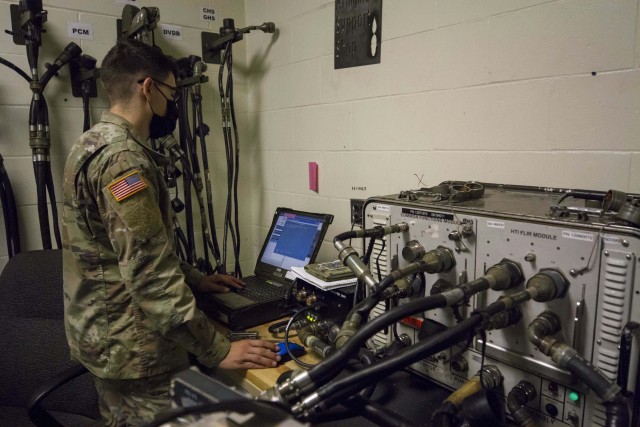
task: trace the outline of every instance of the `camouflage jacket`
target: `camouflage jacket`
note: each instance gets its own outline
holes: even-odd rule
[[[189,287],[202,278],[202,274],[179,260],[175,254],[169,193],[163,179],[161,167],[167,159],[152,150],[135,135],[132,125],[117,115],[105,111],[100,122],[80,137],[71,150],[64,170],[63,211],[63,243],[65,326],[72,356],[100,378],[123,379],[147,377],[187,366],[187,352],[194,354],[207,366],[216,366],[228,353],[230,345],[196,306],[194,297]]]

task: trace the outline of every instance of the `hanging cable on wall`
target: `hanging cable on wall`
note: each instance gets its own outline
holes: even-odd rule
[[[227,258],[227,247],[228,237],[231,238],[232,247],[234,258],[234,274],[238,277],[242,277],[240,258],[241,240],[239,222],[238,182],[240,165],[239,158],[239,140],[233,94],[233,56],[232,47],[234,43],[243,39],[243,35],[253,30],[260,30],[267,33],[275,33],[275,26],[271,21],[258,26],[251,26],[239,29],[235,28],[234,19],[224,19],[219,34],[202,32],[202,40],[203,60],[206,62],[220,64],[218,79],[222,116],[222,126],[227,164],[227,194],[223,230],[222,253],[222,261],[226,266]],[[221,52],[224,52],[221,59]]]
[[[201,86],[209,80],[203,73],[206,69],[206,64],[195,55],[176,61],[178,73],[177,85],[179,93],[179,126],[180,146],[185,153],[186,160],[193,175],[186,174],[183,179],[185,198],[185,217],[187,228],[186,238],[190,262],[204,272],[210,274],[214,272],[225,272],[224,265],[221,260],[216,230],[205,137],[209,130],[203,120]],[[191,192],[192,186],[195,191],[196,200],[199,210],[203,253],[202,257],[197,257],[196,251]],[[198,153],[198,141],[200,143],[201,159]],[[204,190],[206,194],[206,206],[202,194]],[[204,169],[204,176],[200,168],[201,162]],[[191,103],[191,114],[188,110]]]
[[[52,249],[48,203],[50,203],[54,234],[57,246],[61,248],[61,239],[58,221],[58,216],[50,159],[50,133],[47,102],[44,96],[44,90],[52,77],[71,60],[81,54],[81,49],[76,43],[69,43],[55,60],[53,64],[45,64],[47,69],[40,79],[38,71],[39,52],[42,40],[43,25],[47,20],[47,12],[42,10],[42,0],[20,0],[18,5],[10,5],[12,31],[5,31],[12,35],[15,44],[26,46],[27,55],[30,71],[30,75],[23,71],[7,60],[0,59],[0,63],[14,70],[28,82],[32,95],[29,114],[29,143],[32,150],[32,157],[36,186],[38,212],[43,249]]]
[[[17,207],[10,180],[4,165],[4,159],[0,154],[0,202],[2,207],[4,220],[8,254],[9,258],[21,252],[19,230],[19,224],[17,212]]]
[[[97,98],[97,85],[96,81],[99,76],[99,70],[96,66],[96,59],[88,55],[84,54],[74,59],[69,63],[72,88],[72,96],[82,98],[83,104],[83,132],[87,131],[91,128],[90,111],[90,98]]]
[[[221,101],[222,125],[227,163],[227,196],[224,221],[223,256],[226,260],[228,233],[231,237],[234,257],[234,272],[237,277],[242,277],[239,261],[240,245],[240,233],[238,221],[238,193],[239,157],[239,144],[233,97],[232,48],[234,40],[228,40],[224,47],[224,53],[218,76],[218,85]],[[234,25],[232,19],[225,19],[220,32],[233,30]],[[226,82],[223,78],[226,70]]]
[[[209,80],[202,74],[207,68],[205,63],[198,58],[193,64],[192,70],[194,79],[196,79],[191,91],[192,108],[193,118],[193,141],[195,146],[199,140],[203,170],[202,177],[205,185],[206,207],[206,214],[211,232],[210,236],[206,234],[209,230],[203,227],[203,233],[205,236],[205,245],[208,244],[210,249],[217,264],[215,269],[221,273],[226,273],[226,267],[221,260],[216,228],[213,204],[212,187],[210,175],[207,149],[205,137],[209,134],[209,128],[204,122],[202,106],[202,97],[201,84]],[[205,215],[201,205],[201,217],[204,225],[206,224]],[[193,151],[197,157],[197,149]]]

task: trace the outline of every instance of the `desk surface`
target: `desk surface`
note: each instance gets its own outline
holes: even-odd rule
[[[430,414],[438,409],[443,401],[451,392],[428,381],[403,371],[399,371],[379,383],[372,398],[377,402],[401,415],[419,426],[430,426]],[[276,384],[278,378],[284,373],[294,369],[300,369],[296,363],[291,360],[274,368],[241,370],[216,370],[214,375],[227,384],[240,387],[256,397],[263,391],[272,387]],[[313,425],[331,426],[368,427],[376,425],[361,417],[353,416],[333,421],[331,411],[324,421]],[[259,331],[260,339],[283,341],[284,334],[272,335],[268,330],[268,326],[274,322],[249,329]],[[314,364],[319,362],[320,358],[311,352],[299,358],[304,362]],[[299,343],[295,334],[289,338],[294,342]]]
[[[292,360],[280,365],[274,368],[260,369],[236,370],[216,370],[215,375],[226,383],[239,386],[256,397],[263,391],[272,387],[276,384],[277,380],[282,374],[291,370],[300,369],[298,365]],[[273,335],[269,332],[268,327],[277,321],[272,322],[249,329],[251,331],[258,331],[260,338],[279,342],[284,341],[284,333]],[[314,364],[319,362],[321,358],[310,352],[298,358],[302,361],[310,364]],[[300,343],[295,332],[290,334],[290,342]],[[219,329],[227,331],[224,327]]]

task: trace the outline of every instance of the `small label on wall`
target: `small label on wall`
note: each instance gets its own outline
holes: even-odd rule
[[[67,26],[68,32],[68,36],[69,38],[89,40],[93,40],[93,29],[92,24],[88,23],[72,22],[68,22]]]
[[[493,228],[504,229],[505,227],[505,223],[500,221],[487,220],[487,227]]]
[[[563,230],[562,233],[562,237],[570,239],[587,241],[591,242],[594,238],[593,234],[589,233],[569,230]]]
[[[182,40],[183,38],[182,33],[183,35],[183,27],[175,25],[167,24],[160,24],[158,25],[161,30],[163,36],[169,39],[178,40]]]
[[[215,14],[215,10],[213,8],[209,8],[203,7],[201,10],[201,16],[203,20],[211,22],[216,20]]]
[[[115,0],[116,3],[125,4],[139,4],[139,2],[135,0]]]

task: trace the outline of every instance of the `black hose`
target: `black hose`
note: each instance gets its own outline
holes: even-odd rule
[[[28,74],[27,74],[21,69],[15,65],[11,62],[1,57],[0,58],[0,64],[4,65],[10,68],[16,72],[22,77],[29,83],[31,82],[31,79]]]
[[[84,90],[84,87],[82,92],[83,112],[83,133],[88,131],[90,128],[90,112],[89,108],[90,98],[88,90]]]
[[[448,348],[460,341],[462,337],[474,330],[477,326],[487,319],[506,308],[504,300],[498,300],[482,310],[472,313],[471,316],[454,326],[428,339],[407,348],[378,364],[347,377],[326,385],[316,392],[321,399],[332,403],[386,376],[395,371],[420,360],[438,351]],[[384,326],[375,322],[385,323],[398,320],[408,315],[409,310],[405,307],[420,301],[425,302],[431,298],[440,297],[447,302],[442,295],[438,294],[405,304],[397,309],[376,318],[368,324],[343,347],[329,358],[308,372],[309,376],[316,385],[328,381],[327,376],[335,366],[326,361],[335,363],[342,354],[342,351],[350,345],[361,340],[360,334],[365,335],[371,333],[369,328],[377,330]],[[430,308],[440,307],[438,304]]]
[[[435,412],[432,416],[432,423],[433,427],[454,427],[456,424],[456,416],[460,409],[454,404],[451,401],[445,400],[442,405],[440,409]]]
[[[193,214],[192,193],[191,189],[192,185],[192,174],[185,173],[183,177],[184,206],[186,234],[187,243],[186,248],[186,254],[187,262],[192,266],[196,264],[197,256],[195,248],[195,237],[193,219]],[[179,88],[182,92],[180,97],[179,106],[179,141],[181,149],[186,155],[182,156],[180,160],[183,164],[183,169],[190,168],[189,159],[188,157],[190,152],[189,143],[189,133],[188,122],[186,118],[188,114],[186,88]]]
[[[221,257],[216,228],[213,204],[212,189],[209,172],[208,156],[205,137],[206,136],[201,99],[201,95],[197,97],[197,116],[198,120],[197,135],[199,135],[201,148],[204,173],[207,208],[207,213],[211,234],[212,252],[214,257],[218,263],[217,269],[219,273],[226,274],[226,266],[220,262],[220,257]]]
[[[41,236],[43,244],[43,250],[52,249],[52,245],[50,233],[47,204],[46,191],[46,174],[45,170],[47,162],[41,161],[34,161],[34,168],[36,183],[37,202]]]
[[[339,372],[344,364],[352,355],[356,353],[369,337],[373,335],[385,327],[410,315],[445,306],[447,302],[446,298],[440,294],[414,300],[395,309],[375,318],[365,325],[342,347],[321,363],[312,368],[308,373],[315,384],[322,384],[329,380],[328,376],[335,373]]]
[[[605,400],[604,404],[606,408],[607,418],[606,427],[628,427],[630,422],[628,404],[619,389],[612,398],[607,397],[617,385],[613,385],[601,372],[601,371],[585,360],[580,355],[575,354],[566,363],[565,368],[571,372],[582,381],[602,399]]]
[[[47,191],[49,195],[49,199],[51,204],[51,211],[53,223],[53,229],[56,242],[58,248],[62,250],[62,244],[60,231],[59,226],[58,212],[51,168],[51,164],[48,162],[46,165],[46,181]]]
[[[384,360],[379,363],[355,373],[349,376],[327,384],[316,391],[323,407],[328,407],[355,393],[362,388],[372,384],[397,371],[437,352],[450,347],[460,341],[461,337],[473,331],[483,320],[482,316],[475,314],[455,326],[419,343],[413,345]]]
[[[333,240],[334,244],[337,242],[344,241],[344,240],[353,238],[358,237],[359,233],[357,232],[363,230],[349,230],[351,231],[344,232],[339,234],[335,236]]]
[[[604,396],[609,392],[612,387],[611,383],[601,372],[601,371],[585,360],[580,355],[576,354],[567,361],[565,368],[571,372],[579,378],[600,397]]]
[[[369,264],[370,257],[372,253],[376,239],[377,238],[371,238],[368,245],[364,256],[362,260],[365,265]]]
[[[222,128],[225,145],[225,154],[227,165],[227,194],[225,206],[225,212],[223,226],[222,255],[222,263],[226,265],[227,255],[227,249],[228,235],[230,231],[229,227],[229,223],[231,204],[231,188],[233,173],[233,163],[231,159],[232,152],[230,145],[230,136],[228,132],[227,109],[228,109],[225,92],[223,84],[223,79],[225,67],[232,42],[225,44],[224,52],[218,74],[218,86],[221,102],[222,124]]]
[[[606,417],[605,427],[630,427],[629,411],[627,401],[622,395],[618,394],[614,399],[604,403],[606,410],[607,419]],[[634,407],[639,403],[634,402]]]
[[[17,207],[14,195],[9,177],[4,166],[4,160],[0,154],[0,200],[3,212],[8,253],[9,259],[22,251],[21,250],[19,231],[19,223],[17,213]]]
[[[375,262],[378,279],[378,281],[382,280],[379,261],[380,257],[386,246],[386,239],[382,238],[382,247],[379,252]]]
[[[243,277],[240,270],[239,257],[240,239],[238,223],[238,196],[237,192],[239,160],[239,152],[237,134],[237,128],[234,123],[235,119],[233,99],[233,76],[232,69],[233,59],[232,42],[228,42],[228,52],[226,64],[227,70],[227,78],[225,94],[227,101],[227,133],[230,141],[229,148],[231,156],[229,161],[232,166],[231,180],[229,184],[229,198],[230,202],[229,219],[229,224],[231,235],[234,254],[235,268],[236,277]]]

